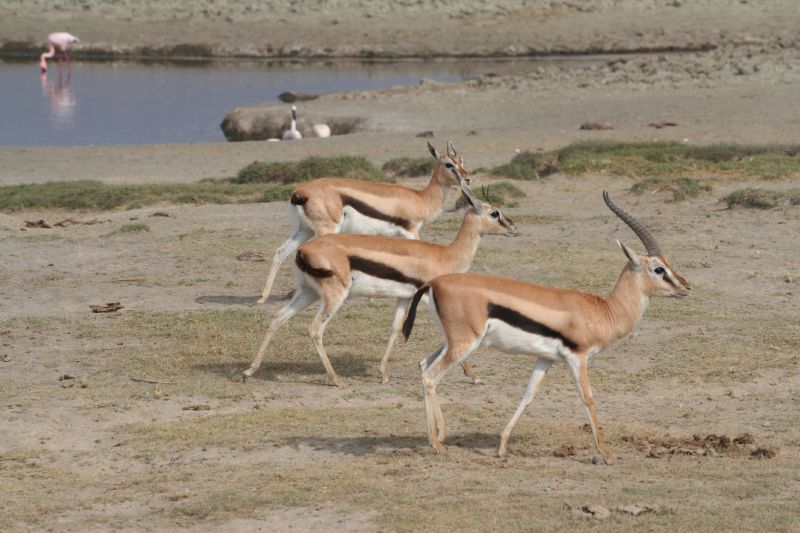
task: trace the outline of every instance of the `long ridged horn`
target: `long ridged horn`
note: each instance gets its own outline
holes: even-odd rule
[[[447,154],[452,156],[456,156],[457,154],[456,150],[452,141],[453,140],[448,140],[447,143]]]
[[[654,238],[644,225],[638,221],[632,216],[614,204],[610,198],[609,194],[604,189],[603,194],[603,198],[609,209],[631,228],[641,241],[645,247],[649,256],[662,256],[660,248]]]

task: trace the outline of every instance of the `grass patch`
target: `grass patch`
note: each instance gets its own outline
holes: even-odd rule
[[[236,177],[227,179],[209,179],[194,183],[127,185],[108,184],[92,180],[16,185],[0,187],[0,210],[55,208],[78,210],[108,210],[120,208],[132,209],[159,203],[186,204],[220,204],[283,201],[288,200],[293,188],[290,184],[327,176],[343,177],[371,181],[393,181],[363,157],[342,156],[330,158],[308,158],[297,162],[253,163],[242,169]]]
[[[129,224],[126,224],[120,227],[115,233],[128,233],[145,232],[149,232],[150,228],[147,224],[139,223],[133,223]]]
[[[712,174],[717,177],[775,179],[800,176],[800,145],[756,145],[718,144],[703,146],[692,146],[675,142],[649,142],[635,143],[611,141],[596,141],[575,143],[555,151],[538,153],[523,152],[514,157],[510,163],[491,169],[492,174],[513,179],[532,180],[557,172],[572,175],[595,173],[630,177],[638,179],[642,176],[661,176],[661,179],[700,174]]]
[[[399,177],[416,177],[431,174],[436,161],[429,157],[416,158],[404,157],[391,159],[382,165],[382,170],[387,173]]]
[[[244,186],[227,183],[206,181],[197,183],[129,185],[107,184],[97,181],[80,181],[17,185],[0,187],[0,210],[14,210],[34,208],[60,208],[78,210],[109,210],[117,208],[136,208],[163,202],[178,204],[192,203],[197,204],[207,203],[220,204],[257,201],[264,193],[263,186],[250,185]]]
[[[493,183],[486,187],[475,191],[477,197],[481,200],[493,203],[499,207],[516,207],[520,204],[517,200],[528,197],[524,190],[509,182],[503,181]],[[456,208],[461,208],[467,205],[466,201],[462,195],[456,200]]]
[[[236,184],[261,183],[289,184],[331,176],[381,182],[392,181],[379,169],[363,157],[344,156],[327,158],[313,157],[294,162],[273,162],[269,163],[256,161],[241,169],[235,178],[229,180]]]
[[[800,189],[794,189],[783,191],[768,190],[753,188],[746,188],[748,189],[737,190],[723,198],[729,208],[738,206],[747,208],[768,209],[787,204],[792,206],[796,205],[800,205]]]
[[[536,180],[559,171],[558,167],[552,153],[536,153],[525,151],[513,157],[510,163],[493,168],[489,173],[510,179],[521,180]]]
[[[631,189],[635,193],[640,194],[647,191],[660,192],[664,191],[671,192],[673,197],[673,201],[680,201],[689,197],[693,198],[698,196],[701,192],[710,192],[712,189],[711,184],[703,183],[696,179],[684,177],[651,177],[635,183]]]

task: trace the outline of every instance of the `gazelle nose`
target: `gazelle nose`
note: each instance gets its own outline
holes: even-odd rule
[[[471,181],[471,178],[469,177],[462,177],[463,181],[468,185],[470,185]]]

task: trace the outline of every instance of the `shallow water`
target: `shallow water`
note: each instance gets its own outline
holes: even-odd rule
[[[523,73],[542,65],[542,61],[461,60],[384,62],[309,62],[227,61],[174,63],[154,62],[99,62],[75,63],[70,76],[65,64],[60,71],[54,63],[46,76],[40,76],[36,60],[29,63],[0,63],[0,146],[54,146],[206,142],[225,141],[219,125],[226,113],[236,107],[277,101],[277,95],[287,90],[315,93],[415,85],[423,78],[439,81],[455,81],[492,72],[499,74]],[[548,64],[559,63],[567,69],[597,63],[601,58],[571,58],[562,61],[546,60]]]

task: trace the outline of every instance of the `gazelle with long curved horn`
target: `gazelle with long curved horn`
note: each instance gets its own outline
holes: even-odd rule
[[[411,332],[419,300],[427,293],[431,312],[446,336],[445,344],[421,362],[429,442],[439,451],[444,451],[445,423],[436,393],[436,386],[453,364],[462,361],[480,345],[494,347],[506,352],[534,355],[536,362],[525,395],[502,434],[498,454],[504,456],[512,430],[525,409],[530,403],[552,364],[560,360],[569,366],[588,414],[597,448],[609,463],[615,458],[605,445],[599,428],[587,371],[589,360],[613,342],[630,334],[642,317],[651,296],[682,297],[689,294],[690,284],[673,270],[652,236],[642,224],[614,204],[604,190],[603,198],[610,209],[634,230],[648,250],[648,255],[639,255],[618,241],[628,261],[609,296],[604,297],[572,290],[545,287],[511,279],[475,274],[452,274],[437,278],[415,294],[402,330],[407,339]]]
[[[289,209],[294,228],[293,233],[275,252],[272,264],[259,304],[267,301],[281,263],[303,243],[314,237],[335,233],[366,234],[419,239],[419,231],[423,223],[435,220],[441,213],[450,185],[469,185],[470,179],[462,158],[456,151],[452,141],[448,141],[446,154],[440,155],[429,142],[428,149],[436,160],[428,186],[420,191],[399,185],[368,182],[354,179],[322,178],[300,185],[291,193]]]
[[[388,381],[387,363],[406,309],[416,290],[437,276],[453,272],[463,272],[468,269],[483,234],[513,234],[517,228],[495,205],[478,201],[465,186],[463,190],[469,204],[462,225],[454,241],[447,246],[423,241],[360,235],[327,235],[313,240],[299,247],[295,261],[295,291],[291,300],[274,318],[252,365],[244,373],[245,377],[252,376],[261,364],[272,337],[282,325],[303,309],[321,299],[321,306],[310,328],[312,339],[332,383],[338,386],[343,384],[329,361],[322,339],[325,328],[341,306],[350,296],[395,298],[397,303],[390,336],[380,367],[383,383]],[[466,363],[461,367],[477,383],[477,378]]]

